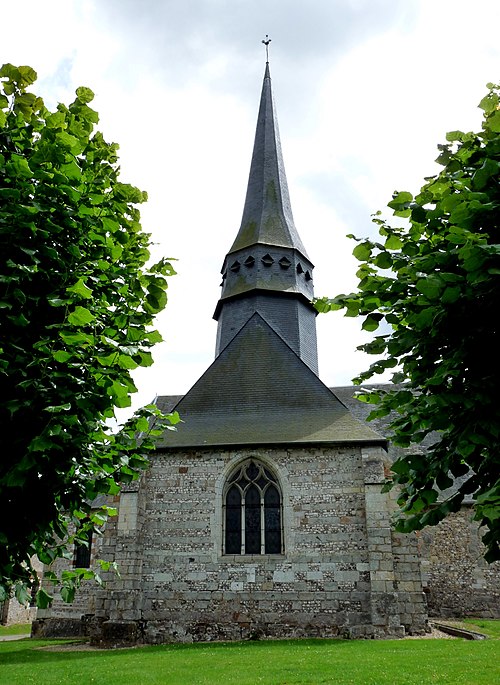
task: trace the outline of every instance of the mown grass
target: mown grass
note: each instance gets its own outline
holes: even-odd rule
[[[500,620],[496,620],[475,618],[463,619],[462,622],[466,628],[483,633],[491,638],[500,638]]]
[[[4,626],[0,625],[0,637],[10,635],[27,634],[29,635],[31,631],[31,624],[29,623],[27,624],[13,624],[8,626]]]
[[[0,643],[0,684],[5,685],[77,685],[95,683],[110,685],[263,685],[320,685],[324,684],[347,685],[416,685],[445,684],[490,685],[500,681],[500,640],[475,641],[434,639],[430,640],[356,641],[313,640],[157,646],[126,650],[59,652],[39,649],[55,642],[26,640]]]

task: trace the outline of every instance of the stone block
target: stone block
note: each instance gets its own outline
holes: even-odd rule
[[[291,570],[276,570],[273,574],[273,581],[276,583],[291,583],[295,581],[295,573]]]

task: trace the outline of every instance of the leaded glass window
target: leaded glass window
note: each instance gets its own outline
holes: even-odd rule
[[[89,568],[91,564],[92,531],[91,529],[85,533],[85,542],[75,541],[73,565],[76,568]]]
[[[224,554],[283,554],[282,509],[282,500],[279,485],[275,476],[258,461],[250,460],[239,466],[228,478],[224,494]]]
[[[226,495],[226,553],[237,554],[241,554],[241,493],[237,485],[232,485]]]

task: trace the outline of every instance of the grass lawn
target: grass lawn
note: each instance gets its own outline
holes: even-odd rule
[[[108,685],[261,685],[320,685],[326,683],[341,685],[417,685],[444,684],[491,685],[500,681],[500,640],[473,641],[432,639],[428,640],[357,641],[319,640],[201,644],[156,646],[125,650],[60,652],[50,651],[39,648],[55,642],[27,640],[0,643],[0,685],[79,685],[97,683]]]
[[[5,636],[11,635],[26,634],[31,634],[31,624],[29,623],[27,624],[13,624],[8,626],[4,626],[0,625],[0,637]]]
[[[467,629],[485,634],[491,638],[500,638],[500,620],[494,620],[475,618],[470,619],[463,619],[462,624]]]

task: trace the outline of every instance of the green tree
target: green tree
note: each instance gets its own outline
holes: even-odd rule
[[[500,364],[500,320],[498,314],[500,299],[500,123],[499,86],[488,84],[489,91],[479,105],[484,112],[481,132],[448,132],[446,144],[439,146],[438,163],[443,167],[438,175],[428,178],[415,198],[408,192],[395,192],[389,205],[396,217],[404,217],[403,226],[390,226],[378,213],[374,218],[381,240],[358,240],[353,253],[360,262],[358,292],[315,302],[319,311],[346,309],[346,316],[363,316],[363,330],[380,333],[358,349],[381,357],[354,381],[359,384],[388,369],[394,369],[393,380],[398,386],[361,394],[359,399],[378,406],[370,413],[372,418],[392,414],[393,443],[406,448],[425,439],[433,445],[419,453],[410,450],[393,464],[393,478],[385,487],[400,486],[398,530],[407,532],[440,522],[447,514],[458,509],[466,495],[474,495],[475,518],[484,527],[485,558],[490,561],[500,558],[500,404],[499,400]],[[453,486],[449,498],[439,494]]]
[[[162,338],[152,327],[153,318],[166,304],[167,277],[175,272],[166,259],[148,268],[150,239],[141,227],[138,204],[146,200],[146,193],[119,181],[116,144],[108,144],[95,128],[99,116],[89,105],[94,96],[89,88],[77,88],[75,101],[49,112],[41,98],[26,89],[37,79],[34,69],[6,64],[0,70],[0,419],[2,430],[0,470],[0,600],[14,588],[19,599],[25,600],[34,577],[29,559],[35,554],[46,564],[65,553],[75,527],[84,545],[90,529],[105,521],[108,510],[92,511],[90,504],[98,494],[117,495],[120,484],[135,478],[147,464],[147,454],[154,446],[154,435],[177,420],[175,416],[165,417],[151,405],[140,411],[116,434],[107,425],[117,408],[130,406],[130,394],[136,391],[130,371],[152,363],[150,348]],[[66,574],[63,595],[70,600],[77,583],[89,573],[83,571]],[[49,601],[42,591],[40,603]]]

